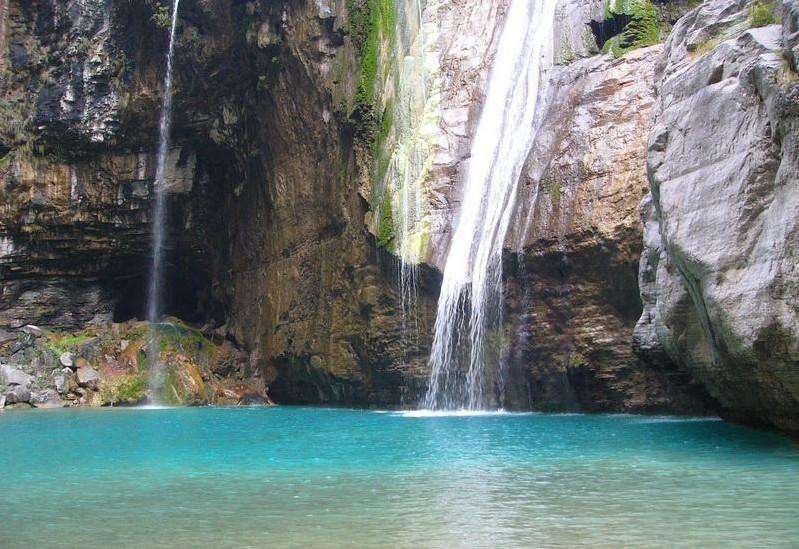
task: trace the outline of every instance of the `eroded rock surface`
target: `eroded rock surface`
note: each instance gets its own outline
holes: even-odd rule
[[[636,50],[617,60],[599,55],[556,67],[548,97],[549,106],[526,168],[515,226],[507,241],[507,311],[511,345],[509,357],[514,373],[516,398],[536,406],[561,409],[674,411],[701,413],[712,410],[712,402],[684,371],[658,367],[634,356],[630,337],[641,307],[635,275],[641,248],[642,228],[638,212],[639,201],[647,191],[645,163],[646,145],[654,103],[654,68],[662,49],[658,46]]]
[[[726,0],[710,0],[680,20],[666,45],[659,73],[659,103],[646,157],[652,196],[645,201],[646,247],[641,263],[640,278],[644,311],[634,333],[638,352],[647,359],[679,364],[701,381],[732,417],[748,423],[765,424],[793,432],[799,431],[799,344],[797,296],[799,227],[799,195],[795,186],[799,178],[799,85],[794,55],[797,25],[795,1],[775,12],[773,23],[753,29],[750,3]]]

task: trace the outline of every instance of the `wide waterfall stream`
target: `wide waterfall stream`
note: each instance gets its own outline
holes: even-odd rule
[[[518,183],[523,165],[535,139],[535,120],[540,108],[548,71],[553,62],[552,40],[556,0],[514,0],[509,9],[489,78],[485,103],[471,147],[471,155],[457,227],[448,253],[438,305],[434,339],[430,360],[431,378],[424,405],[428,409],[480,409],[498,406],[502,389],[502,371],[499,354],[502,342],[502,248],[515,207]]]
[[[161,319],[162,307],[164,249],[168,217],[165,186],[166,166],[169,152],[172,117],[173,91],[173,67],[174,47],[179,5],[179,0],[174,0],[172,11],[168,50],[166,58],[166,66],[163,103],[159,126],[159,139],[154,190],[155,194],[152,215],[152,258],[147,299],[147,317],[151,327],[151,335],[148,352],[151,364],[150,384],[153,394],[157,393],[162,383],[163,371],[160,362],[160,345],[157,326]]]

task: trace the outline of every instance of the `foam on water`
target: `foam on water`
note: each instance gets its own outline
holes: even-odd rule
[[[423,409],[419,410],[414,410],[395,412],[395,415],[408,418],[433,418],[456,417],[492,417],[515,416],[531,415],[535,412],[511,412],[503,409],[495,410],[472,410],[468,409],[450,410],[430,410]]]

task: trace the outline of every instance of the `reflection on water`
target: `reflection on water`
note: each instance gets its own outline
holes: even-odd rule
[[[799,543],[799,450],[787,440],[710,420],[658,417],[509,414],[433,417],[395,413],[289,408],[267,409],[207,409],[73,410],[3,414],[0,418],[0,491],[0,539],[9,547],[165,547],[396,546],[400,547],[697,546],[790,546]]]

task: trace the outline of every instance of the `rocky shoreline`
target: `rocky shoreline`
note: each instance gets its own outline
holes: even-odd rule
[[[149,323],[137,321],[90,326],[79,332],[60,332],[29,325],[15,331],[0,331],[0,408],[58,408],[65,407],[134,406],[154,402],[166,404],[191,406],[212,404],[229,405],[272,404],[258,369],[252,368],[248,356],[231,342],[213,334],[194,328],[172,317],[151,329]],[[162,389],[155,390],[150,384],[152,359],[148,354],[153,333],[158,336],[160,351],[158,359],[163,366]]]

